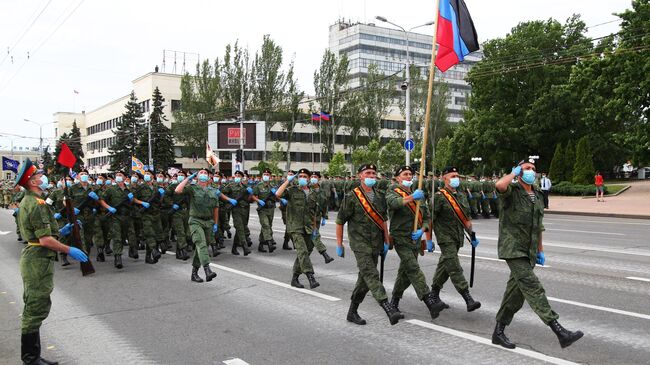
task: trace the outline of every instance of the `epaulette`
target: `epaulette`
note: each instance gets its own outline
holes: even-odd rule
[[[41,205],[46,204],[45,200],[38,198],[36,198],[36,201],[39,202],[37,203]]]

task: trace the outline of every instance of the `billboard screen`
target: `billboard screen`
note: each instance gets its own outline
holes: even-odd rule
[[[264,131],[264,122],[252,121],[244,121],[242,130],[239,122],[233,121],[221,121],[219,122],[210,122],[208,129],[208,140],[213,150],[235,150],[240,148],[240,133],[243,132],[244,146],[244,150],[255,150],[264,149],[265,144]]]

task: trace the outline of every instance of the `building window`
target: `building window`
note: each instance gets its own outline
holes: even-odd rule
[[[179,100],[173,100],[172,98],[171,103],[171,111],[173,112],[177,110],[180,110],[181,106],[181,101]]]

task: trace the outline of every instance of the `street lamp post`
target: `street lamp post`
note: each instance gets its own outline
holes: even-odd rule
[[[159,108],[159,114],[162,114],[162,109],[168,104],[162,104],[158,107],[152,106],[153,110],[149,113],[148,122],[148,170],[153,170],[152,166],[153,166],[152,150],[151,125],[151,115],[153,112],[155,108]]]
[[[380,21],[385,22],[399,28],[404,32],[406,41],[406,51],[405,74],[406,78],[405,82],[401,87],[405,92],[405,101],[406,105],[405,120],[405,126],[406,138],[407,140],[411,138],[410,115],[410,62],[409,43],[408,32],[420,27],[432,25],[436,22],[433,21],[411,28],[407,32],[405,28],[390,21],[386,18],[382,16],[376,16],[375,18]],[[410,165],[410,151],[407,150],[405,154],[406,165]]]
[[[43,126],[48,124],[52,124],[53,122],[40,123],[24,118],[23,121],[35,124],[39,127],[39,158],[42,159],[43,150],[42,149],[43,138],[42,137],[42,128]]]

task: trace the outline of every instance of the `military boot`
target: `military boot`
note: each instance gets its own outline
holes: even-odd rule
[[[393,307],[396,310],[401,313],[399,306],[399,303],[401,298],[393,296],[391,299],[390,303]]]
[[[102,247],[98,247],[97,250],[97,262],[105,262],[104,248]]]
[[[222,249],[226,247],[224,243],[224,239],[223,237],[219,237],[217,241],[218,247],[220,249]]]
[[[217,246],[216,242],[213,244],[211,244],[212,250],[212,257],[216,257],[216,256],[220,255],[220,253]]]
[[[471,312],[481,307],[481,303],[473,299],[469,292],[469,290],[464,290],[461,294],[466,303],[468,312]]]
[[[71,265],[67,258],[67,254],[63,253],[60,254],[60,255],[62,263],[62,266],[67,266]]]
[[[152,249],[151,249],[148,247],[146,247],[145,258],[145,263],[150,264],[155,264],[156,262],[152,257]]]
[[[185,261],[189,259],[190,258],[185,248],[181,249],[180,250],[180,256],[181,260]]]
[[[386,298],[379,303],[382,308],[386,313],[388,317],[391,324],[392,325],[394,325],[398,323],[399,319],[400,319],[404,318],[402,314],[395,309],[388,301]]]
[[[22,236],[19,234],[18,233],[17,240],[17,241],[22,242],[23,240]]]
[[[210,264],[208,264],[204,266],[204,269],[206,277],[205,281],[209,282],[213,279],[216,278],[217,274],[212,271],[209,265]]]
[[[289,245],[289,240],[290,240],[289,236],[285,235],[283,244],[282,249],[285,250],[292,250],[292,249]]]
[[[151,252],[151,256],[154,261],[154,263],[157,263],[161,257],[161,254],[157,247],[154,247]]]
[[[233,238],[232,237],[232,235],[230,230],[229,228],[226,232],[228,240],[229,239]]]
[[[112,255],[113,253],[113,251],[112,251],[110,243],[108,243],[105,247],[104,251],[106,255]]]
[[[181,249],[177,247],[176,249],[176,253],[175,255],[176,259],[181,259]]]
[[[510,341],[504,332],[506,326],[504,323],[497,321],[494,331],[492,335],[492,343],[495,344],[500,345],[505,348],[509,349],[513,349],[517,346]]]
[[[314,273],[306,273],[306,275],[310,284],[310,289],[313,289],[321,285],[317,282],[314,276]]]
[[[324,258],[325,263],[327,264],[335,260],[333,259],[335,258],[330,257],[325,250],[321,254]]]
[[[128,257],[133,258],[135,258],[135,254],[136,250],[134,248],[130,247],[129,246],[128,253]]]
[[[562,348],[566,348],[576,341],[583,337],[583,332],[579,331],[572,332],[562,327],[557,320],[553,320],[548,324],[552,330],[557,336],[559,341]]]
[[[445,303],[445,302],[440,299],[439,294],[441,290],[442,289],[438,287],[433,285],[432,284],[432,288],[431,292],[435,301],[438,302],[440,302],[442,305],[443,309],[446,309],[450,307]]]
[[[248,247],[250,247],[254,244],[253,243],[251,239],[250,236],[246,236],[246,243]]]
[[[234,255],[240,255],[239,251],[238,251],[236,243],[233,242],[231,252]]]
[[[121,255],[116,255],[118,254],[114,255],[114,264],[115,268],[120,269],[122,269],[123,268],[122,259]]]
[[[436,319],[441,311],[445,308],[445,304],[432,292],[424,296],[423,301],[429,310],[432,319]]]
[[[21,335],[21,357],[23,364],[36,365],[58,365],[58,362],[49,361],[40,357],[41,352],[40,335],[39,331],[34,333],[26,334]]]
[[[269,253],[271,253],[275,251],[276,249],[276,243],[272,240],[268,241],[266,241],[266,242],[268,246]]]
[[[304,288],[304,287],[299,281],[299,274],[294,273],[292,278],[291,285],[292,286],[298,288]]]
[[[246,243],[243,247],[244,255],[244,256],[248,256],[251,252],[251,251],[247,245]]]
[[[137,246],[138,248],[138,250],[145,250],[146,246],[146,243],[144,241],[140,240]]]
[[[351,302],[349,310],[347,316],[347,321],[354,323],[358,325],[364,325],[367,323],[365,319],[361,318],[357,311],[359,306],[359,303]]]
[[[268,243],[265,241],[260,241],[258,247],[258,252],[262,252],[264,253],[268,252],[264,247],[265,243],[266,244]]]
[[[167,244],[163,241],[162,241],[158,243],[158,247],[162,255],[166,254],[167,248]]]
[[[199,267],[194,267],[192,268],[191,281],[201,283],[204,281],[198,274]]]

